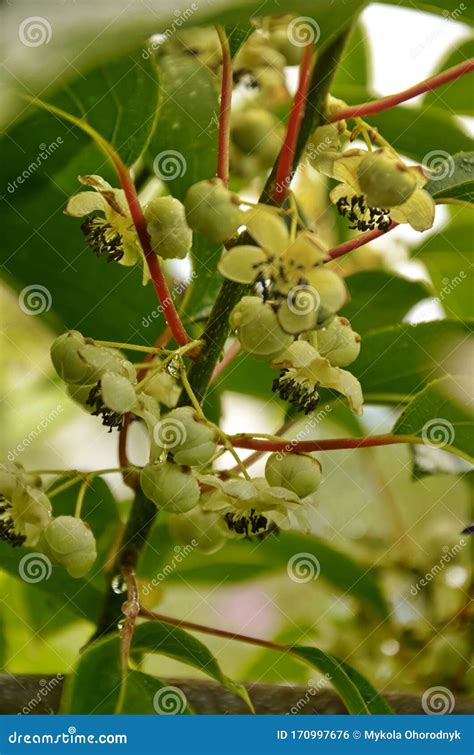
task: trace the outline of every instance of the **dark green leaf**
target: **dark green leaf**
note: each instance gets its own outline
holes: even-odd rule
[[[233,681],[223,673],[216,659],[204,644],[180,628],[157,621],[151,621],[140,625],[136,628],[133,640],[132,652],[147,653],[155,653],[167,656],[198,669],[208,676],[219,682],[227,689],[240,697],[252,709],[248,694],[243,685]]]
[[[414,305],[420,301],[430,296],[430,292],[425,283],[408,279],[382,271],[367,271],[353,274],[345,279],[350,293],[350,300],[344,307],[340,314],[349,319],[354,330],[362,334],[375,328],[379,328],[399,323]]]
[[[474,235],[472,225],[451,223],[440,232],[430,237],[415,250],[413,256],[422,261],[427,268],[433,282],[437,297],[448,317],[464,319],[474,319],[474,299],[469,277],[472,265],[472,255]]]
[[[162,714],[166,715],[173,714],[191,714],[192,712],[187,704],[184,692],[177,687],[168,685],[154,677],[139,671],[132,670],[128,673],[124,703],[120,711],[122,715],[139,714]]]
[[[212,555],[201,555],[196,552],[188,553],[185,558],[177,559],[168,558],[166,562],[172,566],[163,577],[163,581],[210,583],[220,581],[232,582],[258,578],[269,574],[287,571],[290,559],[299,554],[307,554],[314,565],[315,577],[330,583],[343,593],[348,593],[362,601],[369,606],[380,616],[384,618],[388,615],[388,608],[384,597],[369,567],[365,564],[361,564],[349,555],[343,553],[316,537],[295,532],[280,532],[279,534],[270,536],[259,542],[251,541],[230,541],[223,549]],[[150,573],[151,578],[164,571],[156,563]],[[317,585],[317,579],[312,584]],[[164,539],[168,538],[165,532]]]
[[[438,150],[431,163],[427,160],[427,166],[433,169],[431,177],[424,188],[431,194],[438,203],[458,202],[474,205],[474,152],[460,152],[452,156],[442,151]]]
[[[328,680],[335,688],[346,706],[349,713],[354,715],[369,714],[371,712],[355,680],[351,679],[343,665],[337,659],[317,648],[294,646],[291,649],[291,653],[302,659],[307,663],[325,675]]]
[[[77,179],[78,174],[99,173],[116,186],[118,181],[103,155],[83,132],[49,113],[32,108],[27,117],[12,128],[2,142],[1,185],[5,187],[3,226],[4,253],[2,275],[20,292],[25,286],[44,287],[49,293],[52,308],[44,313],[54,329],[76,328],[91,336],[122,341],[129,339],[150,342],[150,334],[142,318],[158,308],[152,284],[142,288],[140,267],[127,268],[96,258],[85,242],[78,220],[64,216],[63,211],[68,197],[81,189]],[[78,116],[86,112],[92,125],[115,143],[124,158],[131,162],[138,157],[153,126],[156,103],[156,79],[143,71],[137,52],[134,58],[128,57],[91,72],[85,80],[77,79],[47,99],[55,105]],[[132,93],[134,83],[143,101],[137,102]],[[153,327],[159,329],[159,320],[153,320]],[[104,93],[105,81],[112,87]],[[40,153],[47,154],[46,159],[40,159]]]
[[[474,98],[472,94],[472,78],[467,75],[455,80],[426,94],[422,101],[424,106],[428,104],[436,104],[441,105],[455,112],[459,115],[463,115],[470,116],[474,115]],[[457,42],[455,47],[451,50],[448,53],[436,67],[432,75],[439,73],[462,62],[474,56],[474,41],[470,39],[462,43]],[[459,20],[463,21],[463,15],[461,14]]]
[[[331,93],[336,97],[340,97],[340,88],[348,86],[355,86],[367,89],[371,88],[371,68],[370,51],[367,36],[365,29],[361,24],[357,24],[351,34],[340,60],[331,88]]]
[[[474,461],[474,416],[471,397],[472,391],[472,381],[467,377],[449,376],[432,382],[409,403],[394,426],[393,431],[395,435],[406,435],[422,438],[426,445],[454,452],[470,461]]]
[[[434,321],[415,325],[405,324],[372,331],[366,335],[360,355],[356,361],[350,366],[350,370],[361,382],[366,402],[396,403],[408,401],[412,396],[418,393],[434,379],[444,377],[456,370],[459,359],[464,359],[470,338],[470,324],[452,321]]]
[[[393,709],[375,689],[366,678],[346,662],[337,656],[333,656],[346,673],[347,675],[356,686],[359,692],[363,698],[371,714],[376,715],[389,715],[394,713]]]

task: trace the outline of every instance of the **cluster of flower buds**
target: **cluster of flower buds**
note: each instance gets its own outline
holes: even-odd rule
[[[317,490],[321,481],[321,467],[317,459],[310,455],[292,453],[287,455],[270,454],[265,469],[265,477],[248,480],[241,478],[225,480],[210,474],[202,475],[191,469],[165,463],[143,469],[141,481],[144,492],[160,507],[171,513],[169,526],[174,540],[183,545],[190,544],[205,553],[213,553],[222,547],[228,538],[262,537],[278,529],[308,528],[308,509],[311,505],[311,497]]]
[[[94,536],[87,523],[76,517],[66,516],[53,517],[51,503],[42,486],[42,481],[39,476],[28,474],[19,463],[4,462],[0,466],[0,538],[13,546],[37,546],[55,564],[62,565],[72,577],[82,577],[89,571],[96,558],[96,545]]]

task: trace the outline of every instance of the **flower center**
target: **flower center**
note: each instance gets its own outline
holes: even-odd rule
[[[26,540],[26,536],[15,532],[13,518],[8,514],[12,507],[10,503],[0,494],[0,540],[7,542],[14,547],[21,546]]]
[[[97,256],[103,255],[107,257],[107,262],[118,261],[124,256],[123,243],[123,237],[113,226],[102,218],[93,215],[85,220],[81,225],[86,241]]]
[[[377,229],[384,231],[390,227],[391,221],[390,215],[387,209],[371,207],[367,206],[364,195],[354,195],[349,201],[349,197],[342,197],[337,201],[336,206],[340,215],[346,217],[352,224],[349,229],[364,231]]]

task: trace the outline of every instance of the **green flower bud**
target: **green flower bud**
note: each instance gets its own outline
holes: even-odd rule
[[[131,362],[125,359],[122,353],[115,349],[105,347],[101,347],[91,344],[87,344],[80,349],[80,357],[84,359],[91,369],[92,378],[87,381],[90,384],[98,381],[105,372],[110,372],[119,374],[133,382],[136,380],[136,372]],[[70,383],[75,381],[66,381]]]
[[[278,306],[277,315],[278,321],[281,327],[286,333],[295,335],[307,331],[311,330],[316,326],[319,301],[314,291],[310,287],[298,286],[289,292],[287,299],[283,300]]]
[[[180,407],[169,412],[155,427],[153,435],[156,445],[169,453],[177,464],[189,466],[201,466],[207,463],[215,453],[217,449],[216,436],[215,430],[202,422],[195,410],[191,407]]]
[[[79,331],[68,331],[55,339],[51,347],[50,353],[52,362],[58,375],[67,382],[72,383],[91,383],[95,381],[92,379],[94,371],[81,355],[80,350],[87,342]]]
[[[348,298],[348,294],[346,286],[342,278],[334,272],[326,268],[318,268],[307,273],[306,276],[310,285],[315,289],[319,297],[318,321],[322,322],[335,313],[345,304]]]
[[[288,27],[284,28],[281,28],[271,31],[269,37],[272,47],[278,51],[285,59],[286,65],[291,66],[299,65],[302,56],[303,48],[292,43],[289,38],[288,31]]]
[[[156,254],[165,259],[176,258],[183,259],[190,251],[192,244],[192,230],[187,226],[184,206],[177,198],[166,196],[153,199],[144,207],[144,213],[147,224],[147,228],[153,248]]]
[[[232,311],[229,320],[232,329],[236,331],[243,350],[256,356],[271,357],[288,348],[292,341],[292,337],[283,331],[279,323],[278,318],[271,305],[262,301],[258,296],[244,296]]]
[[[192,230],[200,233],[208,239],[217,243],[221,243],[235,234],[242,222],[243,213],[240,209],[238,196],[228,191],[221,179],[214,179],[201,181],[191,186],[186,195],[185,202],[186,219]]]
[[[158,508],[173,513],[179,514],[189,511],[197,505],[200,495],[200,490],[198,482],[192,475],[189,469],[172,463],[165,462],[158,464],[149,464],[142,469],[140,476],[140,484],[145,496],[155,503]]]
[[[222,548],[226,541],[226,530],[221,517],[213,512],[203,511],[201,507],[197,506],[192,511],[182,514],[174,514],[170,515],[168,520],[170,533],[173,541],[184,546],[193,546],[198,550],[206,554],[213,554]]]
[[[102,376],[100,383],[101,387],[102,400],[105,406],[110,409],[121,414],[131,411],[137,402],[135,390],[129,380],[121,375],[111,372],[105,372]]]
[[[83,576],[89,571],[97,556],[95,538],[88,524],[77,517],[69,516],[59,516],[51,521],[43,534],[42,543],[44,553],[54,562],[63,566],[73,578],[79,578]]]
[[[350,323],[346,318],[340,317],[336,317],[325,327],[316,332],[317,340],[317,349],[322,356],[327,358],[333,366],[345,367],[351,364],[359,356],[361,339],[360,335],[352,330]]]
[[[321,466],[318,460],[311,455],[291,453],[283,455],[279,453],[273,453],[268,458],[265,469],[265,476],[269,485],[284,488],[296,494],[299,498],[303,498],[315,492],[319,487],[321,480]]]
[[[235,113],[231,127],[231,133],[233,141],[238,148],[246,154],[256,155],[265,167],[270,167],[278,156],[283,142],[283,134],[278,120],[265,109],[256,108]]]
[[[360,187],[366,196],[368,205],[373,207],[388,208],[398,206],[408,200],[415,190],[417,185],[416,178],[412,171],[402,161],[380,150],[373,152],[369,152],[359,165],[357,176]]]

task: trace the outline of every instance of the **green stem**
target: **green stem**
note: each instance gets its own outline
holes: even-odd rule
[[[221,287],[202,337],[204,344],[199,359],[194,362],[188,374],[189,384],[201,403],[204,398],[215,367],[223,350],[230,331],[228,321],[230,313],[235,306],[248,291],[248,286],[225,280]],[[325,111],[327,95],[349,32],[348,27],[336,37],[320,54],[314,67],[308,91],[305,113],[301,123],[293,158],[293,171],[300,160],[308,139],[315,128],[326,121]],[[266,204],[274,204],[271,195],[274,188],[277,166],[275,166],[265,185],[260,202]],[[189,405],[190,399],[184,390],[180,399],[180,405]],[[233,245],[247,243],[244,234]]]
[[[149,534],[157,514],[157,508],[142,492],[141,488],[137,488],[131,512],[128,520],[117,552],[112,571],[112,579],[116,576],[125,578],[127,574],[135,571],[140,554]],[[124,594],[115,592],[111,581],[106,593],[101,614],[99,618],[96,631],[92,638],[94,640],[116,630],[119,622],[123,616],[122,607],[124,600]]]

